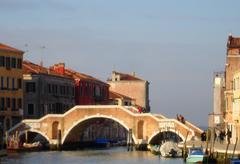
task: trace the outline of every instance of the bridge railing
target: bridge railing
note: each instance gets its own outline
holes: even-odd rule
[[[180,122],[175,119],[162,119],[164,120],[160,120],[159,123],[166,123],[170,122],[174,123],[174,125],[175,127],[169,127],[173,129],[175,128],[176,129],[176,125],[178,125],[178,126],[183,128],[183,130],[182,132],[179,128],[178,131],[179,131],[183,134],[181,135],[185,135],[183,137],[185,138],[187,134],[187,132],[191,132],[189,133],[193,136],[195,136],[195,134],[194,130],[193,130],[184,124]]]
[[[197,133],[196,134],[199,138],[203,132],[203,130],[194,125],[188,121],[185,121],[185,124],[196,131]]]

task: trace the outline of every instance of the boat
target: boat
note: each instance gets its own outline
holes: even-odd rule
[[[37,141],[39,142],[29,143],[23,143],[21,146],[20,144],[14,145],[8,145],[7,150],[8,153],[22,152],[25,151],[39,151],[43,149],[43,144],[42,146],[41,142]]]
[[[177,143],[170,141],[168,141],[164,143],[160,146],[160,150],[159,148],[162,157],[169,158],[173,158],[182,157],[182,151],[179,147],[178,149]]]
[[[206,159],[207,155],[206,155],[201,147],[191,147],[193,148],[189,148],[188,155],[187,159],[186,160],[187,163],[195,163],[202,162]]]
[[[160,149],[159,151],[160,146],[158,145],[152,145],[147,148],[151,151],[151,153],[155,155],[159,155],[160,153]]]
[[[112,140],[104,138],[97,138],[95,141],[95,145],[98,147],[104,147],[109,148],[111,146]]]
[[[22,147],[22,148],[26,150],[35,150],[36,149],[37,150],[42,148],[42,144],[38,141],[39,142],[29,143],[24,143]]]

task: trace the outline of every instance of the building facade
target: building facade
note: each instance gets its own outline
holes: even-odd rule
[[[28,61],[24,61],[23,64],[24,73],[23,76],[24,100],[24,118],[28,118],[35,119],[39,118],[47,114],[61,114],[65,112],[71,108],[75,105],[75,99],[74,80],[70,77],[62,75],[56,73],[52,70],[33,63]]]
[[[130,97],[130,98],[135,100],[135,105],[141,107],[144,112],[150,112],[149,97],[149,82],[145,80],[139,79],[141,78],[136,77],[135,73],[131,74],[125,74],[114,71],[113,70],[111,79],[108,80],[108,84],[110,85],[110,91],[114,92]]]
[[[239,125],[240,117],[240,71],[234,74],[233,81],[233,97],[232,108],[233,106],[232,111],[232,123],[228,124],[231,125],[232,129],[232,140],[235,141],[237,136],[239,139],[240,135],[240,123]]]
[[[105,105],[103,104],[108,104],[109,100],[109,85],[91,76],[81,73],[80,73],[69,68],[66,68],[64,63],[60,63],[52,66],[51,69],[55,71],[57,73],[61,75],[66,75],[74,79],[75,83],[75,104],[78,105],[96,105],[100,104]]]
[[[135,104],[135,100],[127,96],[111,91],[109,92],[109,96],[110,104],[113,105],[128,106],[134,106]]]
[[[2,139],[6,131],[21,121],[23,115],[22,104],[23,99],[22,80],[22,61],[24,52],[3,44],[0,44],[0,137],[1,139],[0,144],[2,143]]]
[[[226,88],[225,93],[225,98],[226,110],[224,114],[224,118],[226,123],[227,129],[228,127],[231,131],[232,130],[232,126],[234,123],[233,114],[233,102],[234,98],[233,91],[233,86],[234,73],[236,73],[240,68],[240,38],[229,35],[227,43],[227,55],[225,69],[225,74],[226,72],[225,79]]]
[[[220,129],[224,127],[224,123],[223,114],[225,111],[224,90],[225,92],[225,72],[215,72],[213,78],[213,113],[210,113],[209,116],[209,124],[208,122],[209,127],[215,128],[219,128]]]

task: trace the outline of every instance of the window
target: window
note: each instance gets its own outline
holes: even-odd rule
[[[34,104],[28,104],[28,115],[33,115],[34,113]]]
[[[12,78],[12,90],[15,90],[15,80],[16,79]]]
[[[11,107],[10,102],[10,98],[8,98],[10,97],[6,98],[6,102],[7,108],[10,108]]]
[[[12,111],[15,111],[16,109],[16,99],[14,98],[12,98]]]
[[[0,101],[1,100],[0,106],[1,104],[0,109],[0,110],[4,110],[5,106],[5,102],[4,97],[1,97]]]
[[[80,84],[80,96],[84,95],[83,94],[83,87],[81,82]]]
[[[66,95],[69,95],[69,88],[70,87],[66,86]]]
[[[59,93],[58,92],[58,87],[59,86],[55,85],[55,94]]]
[[[74,93],[74,90],[75,92],[74,87],[72,87],[72,96],[76,95]]]
[[[26,92],[35,92],[36,91],[36,87],[34,82],[27,82],[26,85]]]
[[[11,66],[12,68],[16,68],[16,58],[12,57],[14,58],[11,58]]]
[[[9,69],[10,69],[10,57],[6,57],[6,68]]]
[[[9,77],[7,77],[7,91],[9,88]]]
[[[17,81],[18,85],[18,89],[22,89],[22,79],[18,79]]]
[[[20,97],[18,100],[18,109],[22,109],[22,99]]]
[[[3,91],[4,87],[4,77],[1,77],[1,88]]]
[[[100,88],[101,87],[97,86],[95,88],[95,94],[96,96],[100,96]]]
[[[17,67],[18,69],[22,69],[22,59],[17,59]]]
[[[52,85],[48,84],[48,93],[51,93],[51,86]]]
[[[0,67],[5,67],[5,57],[4,56],[0,56]]]

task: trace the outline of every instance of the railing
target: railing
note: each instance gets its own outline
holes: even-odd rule
[[[166,122],[174,122],[174,124],[176,124],[181,127],[183,128],[186,133],[186,134],[184,134],[185,136],[189,130],[189,133],[190,131],[193,137],[195,134],[194,130],[193,130],[184,124],[180,122],[175,119],[164,119],[159,121],[160,123],[163,122],[161,123]]]

